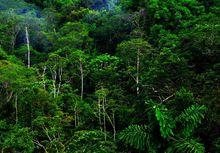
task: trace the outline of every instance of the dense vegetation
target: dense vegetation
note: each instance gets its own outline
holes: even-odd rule
[[[202,153],[206,152],[215,153],[220,153],[220,37],[219,2],[215,0],[95,0],[9,0],[0,0],[0,147],[1,153],[136,153],[164,153]]]

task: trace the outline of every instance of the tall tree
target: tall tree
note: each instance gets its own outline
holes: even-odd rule
[[[140,78],[142,70],[143,69],[142,66],[144,66],[144,60],[148,59],[146,58],[151,58],[152,54],[152,49],[153,49],[149,43],[143,39],[139,38],[135,39],[132,39],[128,41],[125,41],[118,45],[118,53],[119,55],[124,57],[124,61],[125,61],[129,72],[131,77],[133,78],[136,84],[136,91],[137,95],[140,94]],[[137,71],[134,74],[133,70]],[[134,58],[135,56],[136,58],[136,59]]]

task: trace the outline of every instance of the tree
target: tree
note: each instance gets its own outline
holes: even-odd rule
[[[104,54],[97,56],[91,59],[89,65],[91,72],[91,76],[93,79],[93,80],[98,88],[101,87],[106,88],[110,87],[110,83],[118,77],[117,69],[120,62],[119,58],[115,56],[111,56],[107,54]]]
[[[9,50],[14,50],[17,36],[21,29],[20,19],[19,17],[14,15],[12,11],[11,11],[7,13],[3,12],[0,13],[1,15],[0,22],[1,20],[0,29],[1,37],[0,45],[3,46],[4,49]]]
[[[31,46],[30,45],[31,59],[31,65],[33,65],[33,66],[45,60],[46,58],[46,57],[45,53],[42,53],[36,50]],[[27,51],[27,46],[25,45],[21,45],[23,46],[20,46],[16,49],[13,51],[14,56],[15,54],[16,56],[17,57],[22,60],[22,62],[26,64],[27,62],[28,64]]]
[[[16,124],[17,124],[19,120],[18,117],[19,98],[23,93],[26,87],[30,86],[30,84],[34,82],[37,79],[32,75],[34,71],[25,69],[23,66],[9,62],[10,61],[0,61],[0,81],[2,92],[4,93],[2,98],[3,108],[6,107],[8,102],[14,102],[15,115],[14,119]]]
[[[111,12],[107,12],[103,10],[99,12],[95,11],[89,11],[88,14],[82,19],[87,23],[92,24],[91,29],[91,36],[94,40],[96,47],[100,52],[104,53],[115,54],[116,50],[117,44],[126,39],[129,37],[129,34],[132,30],[134,28],[130,19],[130,15],[116,10],[117,11]]]
[[[64,136],[61,130],[63,130],[64,124],[67,124],[63,119],[62,121],[62,114],[56,114],[55,116],[51,117],[39,116],[33,121],[34,127],[36,134],[34,142],[37,146],[41,147],[46,152],[64,152],[65,148],[66,149],[64,144],[63,143],[63,138]],[[62,125],[61,122],[63,121],[64,121]],[[43,140],[41,139],[38,138],[43,138]]]
[[[81,81],[81,90],[80,92],[81,100],[83,99],[84,89],[84,78],[87,72],[85,71],[87,70],[85,70],[88,63],[87,61],[89,56],[86,54],[81,50],[74,50],[76,51],[72,51],[69,56],[69,61],[71,64],[72,66],[73,64],[73,68],[75,67],[77,68],[79,72],[79,76]]]
[[[104,133],[100,131],[94,130],[90,131],[86,130],[82,130],[75,133],[74,136],[73,140],[69,145],[69,151],[67,152],[75,152],[77,153],[82,152],[86,152],[90,153],[94,152],[101,153],[112,153],[116,152],[116,147],[114,142],[110,141],[105,141],[104,138],[105,133]]]
[[[51,53],[53,54],[50,54],[47,64],[47,66],[50,72],[52,80],[53,90],[52,92],[55,99],[60,93],[60,89],[62,85],[64,69],[66,65],[66,59],[62,57],[55,53]]]
[[[88,26],[84,23],[76,22],[68,22],[61,28],[60,33],[61,37],[58,38],[58,46],[59,48],[63,48],[66,50],[78,49],[85,50],[83,49],[88,50],[91,44],[92,40],[89,36]],[[62,46],[59,46],[60,45]]]
[[[149,58],[152,54],[152,48],[150,44],[146,41],[140,38],[136,38],[138,39],[132,39],[128,41],[125,41],[120,44],[119,43],[118,49],[119,55],[124,57],[124,60],[128,66],[128,71],[131,71],[129,72],[128,72],[134,80],[136,84],[136,90],[137,96],[140,92],[140,87],[139,89],[140,83],[140,78],[142,69],[142,65],[144,65],[144,59]],[[133,70],[137,71],[134,74]],[[136,57],[136,60],[134,60],[134,57]]]
[[[0,142],[1,152],[17,152],[21,151],[25,153],[33,152],[34,150],[33,136],[33,132],[31,132],[29,128],[23,128],[17,125],[9,125],[4,121],[1,120],[0,123]]]

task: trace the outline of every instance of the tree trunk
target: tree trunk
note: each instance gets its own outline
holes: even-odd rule
[[[113,138],[115,142],[116,135],[116,131],[115,120],[115,115],[113,110],[112,115],[112,121],[109,115],[108,115],[106,111],[106,115],[113,129]]]
[[[53,91],[54,99],[56,96],[56,90],[57,92],[56,85],[57,74],[56,70],[53,70],[52,74],[53,84]]]
[[[115,121],[115,117],[114,110],[112,114],[113,120],[113,134],[114,142],[116,139],[116,128]]]
[[[136,85],[137,87],[136,88],[137,94],[138,96],[140,91],[139,90],[139,77],[140,63],[140,49],[138,49],[137,54],[137,68],[136,66],[137,71],[136,78]]]
[[[80,61],[80,71],[81,85],[81,101],[83,99],[84,87],[84,79],[83,66],[82,61]]]
[[[99,123],[100,127],[102,130],[101,125],[102,125],[101,120],[101,106],[100,99],[98,99],[98,109]]]
[[[45,147],[46,146],[44,146],[38,141],[34,141],[36,140],[32,141],[35,142],[33,143],[40,147],[42,147],[45,153],[48,153]]]
[[[31,65],[30,58],[30,48],[29,35],[27,26],[25,28],[26,34],[26,38],[27,48],[28,52],[27,53],[28,63],[28,67],[29,69]]]
[[[102,105],[103,109],[103,128],[105,136],[105,142],[107,138],[106,133],[106,117],[105,112],[106,114],[105,107],[105,98],[103,98],[103,105],[102,103],[103,107]]]
[[[42,76],[43,82],[43,86],[45,90],[46,88],[45,76],[47,67],[45,65],[44,67]]]
[[[57,90],[57,94],[56,92],[57,96],[59,95],[62,82],[62,78],[63,70],[61,66],[58,71],[59,81],[58,87]]]
[[[17,92],[15,95],[15,115],[16,125],[18,122],[18,101]]]
[[[77,124],[77,101],[75,104],[74,110],[74,114],[75,122],[74,120],[75,126],[76,128]]]

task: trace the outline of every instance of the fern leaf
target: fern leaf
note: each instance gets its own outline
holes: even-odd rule
[[[133,147],[137,149],[142,150],[146,149],[146,147],[148,140],[148,135],[146,131],[147,127],[146,126],[132,125],[131,125],[120,133],[119,138],[121,140]]]
[[[176,121],[181,123],[183,127],[182,133],[181,134],[185,137],[189,137],[194,131],[194,130],[204,117],[204,113],[206,109],[206,107],[204,105],[200,106],[196,105],[192,105],[192,106],[184,110],[176,119]]]
[[[199,143],[197,139],[180,139],[182,140],[175,141],[175,142],[172,148],[172,152],[185,153],[204,153],[205,151],[204,145],[200,143]]]
[[[161,134],[162,137],[166,138],[171,135],[175,135],[173,133],[173,128],[175,127],[175,123],[172,118],[168,110],[163,106],[159,107],[158,106],[155,110],[155,114],[160,126],[160,130]]]

